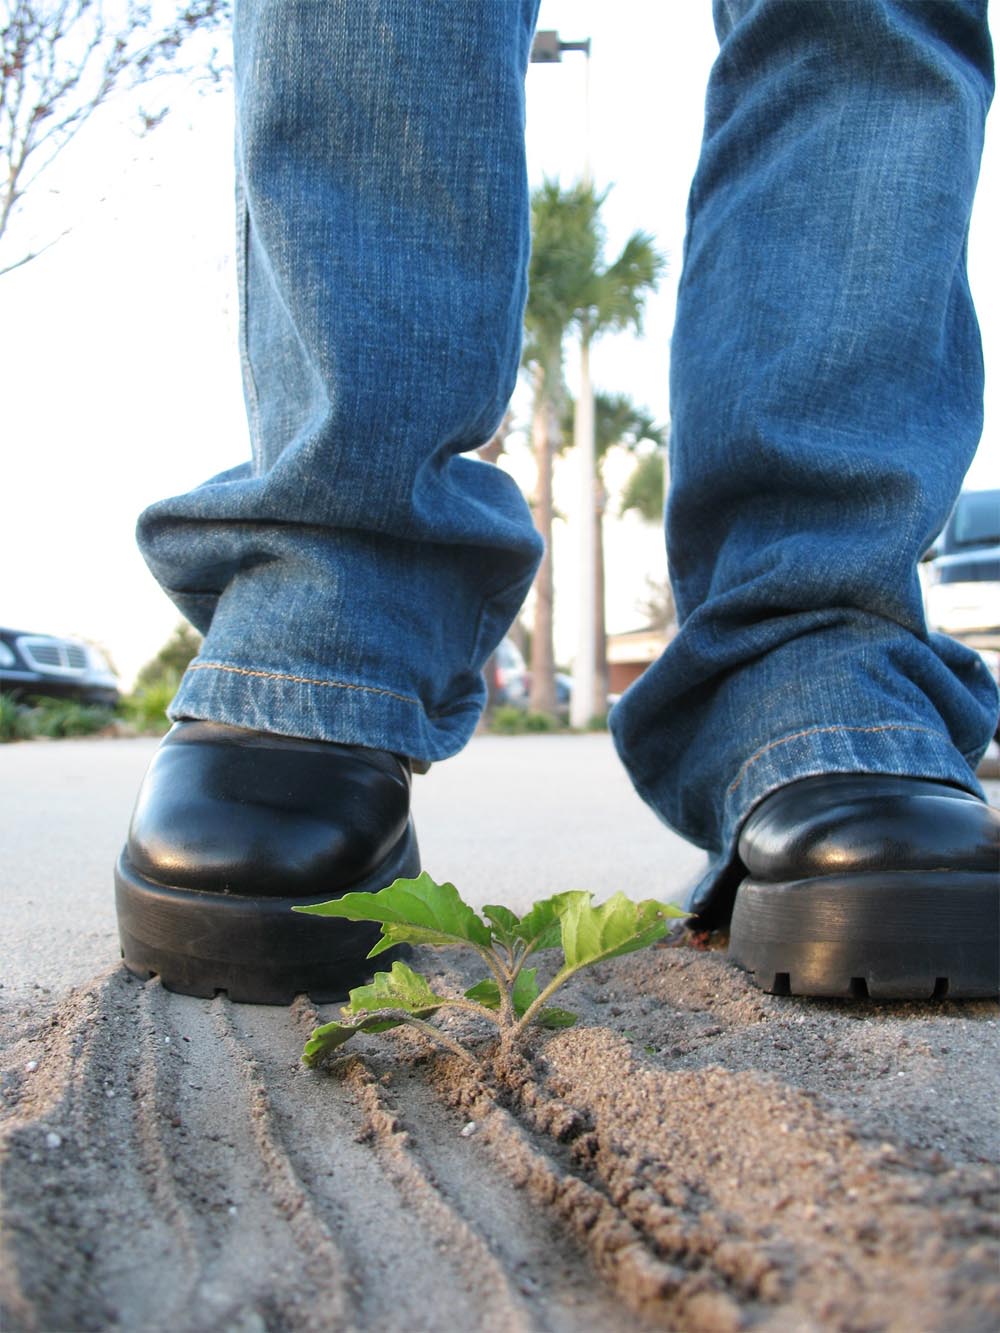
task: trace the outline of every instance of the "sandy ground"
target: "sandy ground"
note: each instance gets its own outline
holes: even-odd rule
[[[47,993],[36,989],[22,948],[0,999],[0,1325],[4,1330],[282,1333],[286,1330],[776,1330],[883,1330],[993,1333],[1000,1324],[999,1024],[993,1003],[851,1004],[766,997],[718,953],[673,946],[629,956],[582,975],[562,993],[582,1017],[576,1029],[537,1039],[524,1061],[493,1063],[488,1034],[462,1018],[453,1024],[482,1062],[479,1067],[433,1049],[414,1032],[358,1039],[355,1053],[312,1073],[297,1061],[305,1035],[336,1007],[259,1008],[180,997],[130,979],[109,956],[105,919],[95,906],[88,938],[60,981],[43,949]],[[602,809],[622,795],[601,738],[581,738],[579,751],[543,739],[475,745],[420,794],[437,872],[457,791],[478,788],[514,754],[524,778],[501,808],[539,855],[554,829],[529,825],[542,794],[566,789],[582,756],[608,787]],[[594,811],[584,809],[579,848],[553,847],[551,874],[539,859],[537,890],[620,884],[619,822],[603,822],[603,856],[586,837]],[[439,985],[468,985],[461,955],[421,951],[414,961]],[[455,863],[474,874],[473,821],[454,833]],[[666,836],[638,823],[631,843]],[[64,750],[66,765],[90,763],[83,750]],[[89,822],[70,783],[81,829]],[[37,751],[7,764],[41,764]]]

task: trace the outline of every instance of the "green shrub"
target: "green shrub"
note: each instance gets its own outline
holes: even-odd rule
[[[133,726],[144,733],[163,734],[168,730],[171,724],[165,712],[178,688],[179,675],[167,674],[123,699],[119,707],[120,714]]]
[[[558,718],[546,713],[527,711],[511,705],[504,705],[494,710],[489,722],[490,730],[497,734],[508,735],[519,735],[533,733],[550,733],[561,729],[562,725]]]
[[[562,729],[562,724],[558,718],[547,713],[529,711],[524,714],[524,730],[528,733],[547,733]]]
[[[108,726],[114,718],[113,711],[106,707],[84,704],[75,700],[35,697],[27,702],[0,693],[0,743],[39,737],[55,739],[93,734]]]
[[[0,693],[0,743],[26,739],[32,734],[30,712],[26,707],[8,694]]]
[[[32,735],[56,739],[93,734],[109,725],[113,718],[113,711],[107,707],[85,704],[74,700],[37,697],[32,702],[30,723]]]
[[[182,621],[175,629],[170,639],[151,660],[144,665],[137,675],[135,685],[136,693],[144,692],[171,680],[174,691],[183,672],[200,649],[203,637],[188,624]]]

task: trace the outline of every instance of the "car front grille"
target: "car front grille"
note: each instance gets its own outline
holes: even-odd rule
[[[37,667],[59,667],[65,665],[63,661],[57,644],[36,641],[30,645],[23,643],[21,645],[30,664]]]
[[[87,669],[87,657],[84,649],[79,645],[42,637],[20,637],[17,642],[17,646],[23,658],[30,667],[38,671],[69,676],[83,675]]]

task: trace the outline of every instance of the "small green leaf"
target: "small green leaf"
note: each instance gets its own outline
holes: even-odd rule
[[[517,1017],[521,1017],[540,992],[536,979],[537,969],[522,969],[515,980],[512,996],[513,1007]],[[500,1008],[500,993],[498,983],[488,977],[465,992],[465,997],[474,1000],[492,1010]]]
[[[558,975],[564,980],[582,967],[631,952],[650,945],[667,933],[669,918],[687,915],[681,909],[650,899],[635,903],[620,892],[600,906],[593,906],[591,893],[573,892],[562,896],[565,900],[561,916],[561,936],[565,962]]]
[[[528,953],[558,947],[561,941],[561,915],[571,894],[561,893],[536,902],[525,916],[521,918],[516,927],[516,936],[528,946]]]
[[[302,1058],[305,1064],[312,1067],[325,1055],[349,1040],[357,1030],[355,1026],[342,1024],[338,1022],[331,1022],[314,1029],[305,1045]]]
[[[522,968],[515,981],[513,989],[512,998],[515,1014],[520,1018],[537,997],[539,993],[539,987],[536,979],[537,969]]]
[[[377,972],[370,984],[354,988],[349,992],[349,1002],[345,1012],[355,1013],[392,1008],[401,1009],[420,1017],[432,1014],[443,1004],[448,1004],[448,997],[435,994],[424,976],[415,972],[401,961],[395,961],[392,965],[390,972]]]
[[[485,978],[464,992],[464,997],[480,1004],[489,1009],[499,1009],[500,1003],[500,993],[498,983],[493,978]]]
[[[303,1062],[309,1067],[315,1067],[323,1057],[335,1050],[358,1032],[382,1032],[399,1025],[401,1020],[372,1019],[368,1020],[361,1019],[350,1023],[331,1022],[314,1029],[303,1050]]]
[[[493,941],[490,929],[461,898],[456,888],[450,883],[438,884],[424,873],[414,879],[399,879],[377,893],[349,893],[325,903],[292,909],[297,911],[324,916],[382,923],[382,937],[367,956],[371,958],[400,943],[449,947],[470,944],[481,949],[488,949]]]
[[[516,932],[519,921],[515,913],[501,905],[487,905],[483,907],[483,914],[492,925],[494,937],[507,947],[511,947],[517,937]]]
[[[546,1007],[539,1010],[535,1020],[543,1027],[553,1029],[572,1027],[578,1020],[578,1015],[572,1011],[556,1007]]]

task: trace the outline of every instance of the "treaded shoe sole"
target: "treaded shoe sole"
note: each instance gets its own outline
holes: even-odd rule
[[[293,913],[292,907],[324,902],[348,892],[376,892],[400,877],[417,876],[421,861],[412,824],[378,870],[345,889],[315,897],[249,897],[168,887],[151,882],[135,872],[123,851],[115,871],[116,899],[122,954],[126,968],[144,981],[157,974],[166,990],[208,998],[225,991],[233,1002],[286,1005],[305,992],[317,1004],[341,998],[353,987],[371,978],[376,966],[365,959],[381,933],[377,924]],[[381,954],[377,966],[386,968],[400,952]]]
[[[1000,880],[997,876],[943,871],[847,875],[782,883],[743,882],[737,894],[730,929],[729,958],[750,973],[757,987],[775,994],[882,999],[989,998],[1000,992]]]

